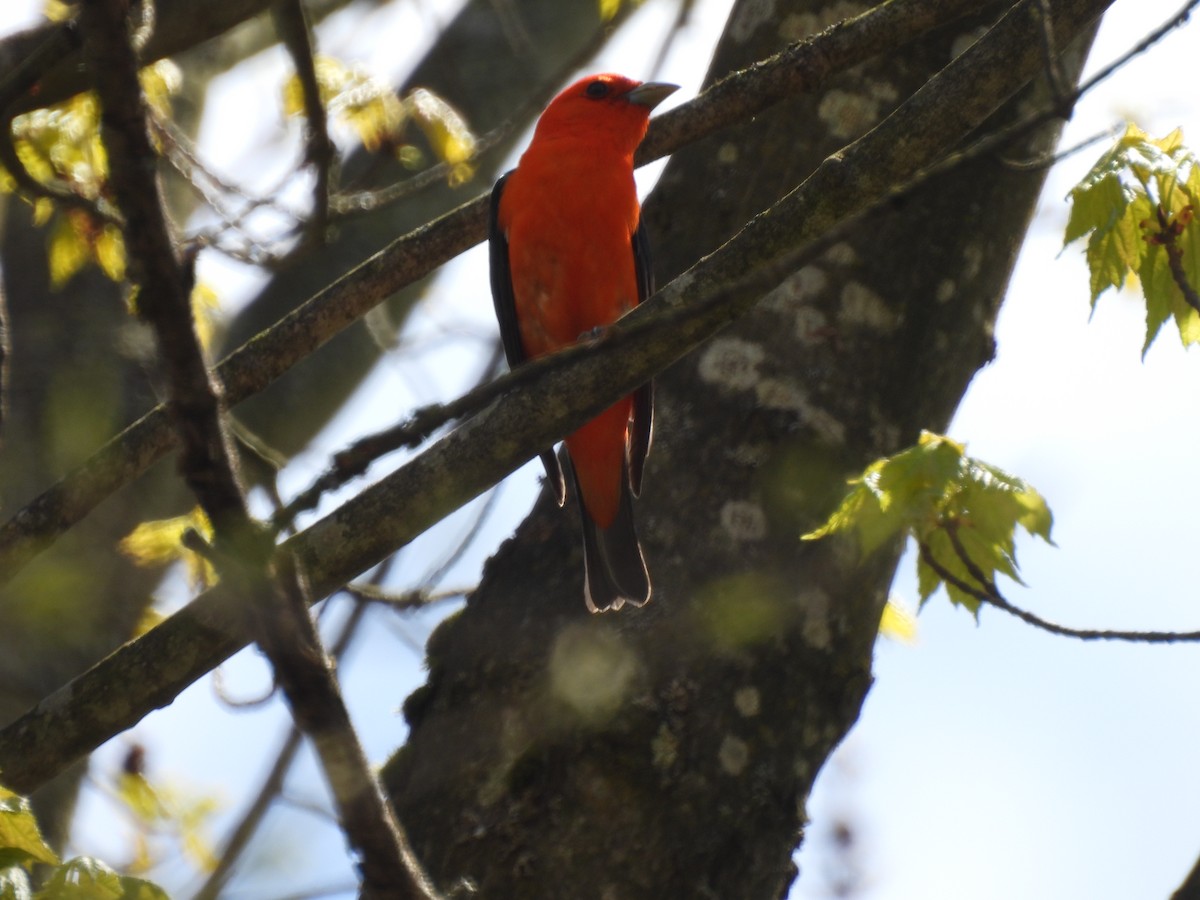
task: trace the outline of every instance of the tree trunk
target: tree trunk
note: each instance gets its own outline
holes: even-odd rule
[[[864,218],[818,261],[797,271],[750,314],[658,378],[658,428],[638,514],[656,594],[647,608],[589,617],[582,601],[582,563],[574,510],[558,511],[546,492],[516,535],[492,559],[478,592],[429,641],[429,681],[405,705],[412,735],[386,769],[388,788],[419,856],[442,887],[470,879],[486,897],[781,897],[791,884],[809,789],[822,763],[856,718],[869,684],[873,643],[899,547],[890,547],[863,561],[847,542],[799,542],[840,500],[845,480],[872,460],[914,442],[921,428],[944,429],[971,377],[993,355],[991,328],[1042,182],[1042,170],[1016,169],[990,154],[943,174]],[[679,273],[805,177],[820,161],[877,123],[952,58],[990,19],[981,17],[860,67],[807,96],[675,155],[645,209],[660,284]],[[852,12],[845,3],[789,2],[765,6],[748,0],[736,5],[712,66],[710,81]],[[1053,147],[1058,130],[1046,129],[1003,151],[1010,156],[1035,155]],[[986,129],[1008,121],[1039,93],[1035,88],[1004,105]],[[1077,74],[1085,50],[1074,46],[1065,66]]]

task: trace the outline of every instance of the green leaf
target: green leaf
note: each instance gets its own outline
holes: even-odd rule
[[[472,177],[475,168],[469,163],[477,148],[477,140],[458,111],[442,98],[423,88],[412,91],[405,102],[414,120],[422,130],[437,156],[452,167],[450,181],[452,186],[457,186]]]
[[[1122,287],[1131,273],[1138,275],[1147,307],[1147,329],[1143,357],[1168,318],[1174,317],[1184,345],[1200,341],[1200,315],[1186,303],[1183,292],[1170,271],[1164,244],[1172,244],[1180,250],[1188,284],[1200,286],[1200,229],[1194,221],[1195,204],[1200,195],[1200,164],[1184,144],[1179,128],[1157,141],[1131,124],[1110,150],[1103,155],[1083,180],[1070,191],[1071,209],[1064,237],[1064,246],[1088,235],[1086,252],[1092,305],[1108,287]]]
[[[0,849],[15,851],[28,861],[55,864],[59,862],[57,855],[51,850],[42,837],[36,820],[26,799],[0,787]]]
[[[599,0],[599,9],[601,20],[605,22],[612,20],[620,9],[623,0]]]
[[[151,882],[136,877],[120,875],[104,863],[91,857],[77,857],[59,867],[35,896],[35,900],[169,900],[167,893]]]
[[[61,288],[81,269],[88,260],[90,253],[87,243],[77,232],[71,216],[62,214],[55,217],[55,223],[51,229],[48,238],[48,253],[51,284],[54,289]]]
[[[918,591],[922,606],[943,583],[951,600],[977,612],[980,599],[971,592],[988,593],[1000,574],[1020,583],[1015,546],[1015,531],[1019,527],[1051,544],[1052,515],[1044,499],[1029,483],[998,468],[967,456],[963,445],[942,436],[924,432],[917,445],[871,464],[860,478],[852,482],[847,498],[821,527],[803,537],[812,540],[843,530],[855,533],[865,555],[889,539],[904,534],[915,538],[931,558],[918,557]]]
[[[28,875],[24,870],[15,865],[0,868],[0,900],[32,900],[33,894]]]
[[[1160,246],[1153,246],[1144,258],[1138,272],[1139,279],[1146,304],[1146,335],[1142,352],[1143,359],[1160,331],[1163,324],[1172,316],[1175,303],[1175,295],[1179,290],[1170,271],[1166,250]]]

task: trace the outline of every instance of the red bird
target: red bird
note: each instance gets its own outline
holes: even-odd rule
[[[678,87],[660,83],[643,83],[610,73],[585,77],[560,93],[544,111],[517,168],[500,178],[492,193],[489,239],[493,298],[509,366],[559,350],[611,324],[653,292],[648,243],[634,184],[632,155],[645,134],[651,110]],[[639,607],[650,599],[651,585],[634,525],[631,502],[640,492],[645,457],[652,437],[653,385],[647,383],[565,438],[567,456],[581,510],[585,565],[585,603],[592,612],[621,608],[625,601]],[[565,500],[564,476],[552,447],[540,454],[560,506]]]

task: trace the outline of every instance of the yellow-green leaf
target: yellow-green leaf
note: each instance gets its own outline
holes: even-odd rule
[[[76,857],[56,869],[35,896],[35,900],[122,900],[167,898],[161,889],[139,879],[124,878],[104,863],[91,857]],[[143,891],[143,886],[149,890]]]
[[[1137,275],[1147,307],[1147,327],[1143,356],[1167,320],[1173,316],[1185,345],[1200,340],[1200,315],[1185,302],[1183,293],[1168,266],[1167,245],[1179,249],[1188,285],[1200,285],[1200,230],[1195,221],[1195,205],[1200,196],[1200,165],[1185,145],[1179,128],[1160,139],[1154,139],[1132,124],[1070,193],[1071,210],[1064,238],[1064,245],[1088,235],[1086,254],[1092,304],[1108,287],[1122,287],[1133,273]]]
[[[95,241],[93,249],[95,258],[98,264],[107,277],[116,282],[124,281],[126,266],[126,257],[122,233],[119,228],[112,224],[106,224],[99,233]]]
[[[416,89],[406,99],[413,118],[422,130],[437,156],[452,167],[450,179],[452,185],[460,184],[471,178],[475,168],[469,163],[477,148],[477,140],[458,111],[443,99],[425,89]]]
[[[906,607],[889,598],[882,613],[879,629],[879,635],[906,644],[915,644],[917,637],[917,624],[915,615]]]
[[[865,554],[887,541],[902,535],[914,537],[924,550],[918,561],[918,587],[921,604],[944,584],[952,601],[977,611],[980,602],[974,592],[987,593],[1000,573],[1020,583],[1015,547],[1015,531],[1018,526],[1051,544],[1052,515],[1042,496],[1025,481],[967,455],[965,446],[942,436],[924,432],[917,445],[871,464],[860,478],[853,481],[846,499],[821,527],[803,538],[816,539],[841,530],[855,533]]]
[[[6,856],[23,864],[38,862],[55,865],[59,862],[58,857],[45,842],[29,804],[26,799],[0,786],[0,851],[7,851]]]
[[[332,57],[320,55],[315,59],[315,70],[318,92],[331,120],[352,129],[367,150],[375,151],[385,142],[395,139],[403,124],[405,113],[403,105],[389,86],[361,69],[351,67]],[[305,111],[303,87],[298,77],[294,75],[284,85],[283,100],[285,114],[289,116],[303,115]]]
[[[197,337],[202,347],[207,348],[211,347],[217,330],[217,316],[219,309],[219,299],[216,293],[208,284],[199,281],[195,284],[191,297],[191,304]]]
[[[90,249],[87,242],[78,232],[74,226],[74,219],[69,215],[61,214],[57,216],[48,236],[48,255],[51,285],[55,289],[61,288],[80,270],[90,257]]]
[[[162,59],[140,70],[140,82],[148,105],[161,118],[168,118],[171,113],[171,97],[178,93],[182,83],[182,73],[178,66],[169,59]]]
[[[160,566],[179,561],[185,562],[191,583],[198,587],[206,587],[216,583],[218,576],[208,560],[183,545],[183,535],[190,530],[194,530],[206,539],[212,539],[212,527],[202,509],[197,507],[188,514],[170,519],[149,521],[140,524],[119,542],[118,549],[140,566]]]

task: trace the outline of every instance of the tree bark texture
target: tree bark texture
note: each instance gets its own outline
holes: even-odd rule
[[[656,436],[637,513],[656,593],[647,608],[589,617],[582,602],[582,563],[574,509],[558,510],[545,491],[529,518],[495,556],[466,608],[438,629],[428,647],[429,680],[405,704],[412,735],[385,770],[394,803],[426,868],[444,889],[465,878],[489,898],[783,897],[796,873],[791,859],[805,821],[805,802],[819,767],[853,723],[869,686],[872,648],[899,547],[862,561],[850,543],[798,541],[831,511],[849,478],[872,460],[914,442],[921,428],[944,430],[971,376],[993,356],[992,326],[1041,185],[1042,172],[1015,169],[992,153],[941,175],[866,216],[818,261],[797,271],[744,318],[658,378]],[[783,104],[752,122],[676,153],[645,208],[660,284],[674,277],[807,176],[823,159],[876,124],[981,32],[1004,8],[991,6],[985,14],[852,71],[811,96]],[[711,68],[710,80],[859,10],[853,3],[736,3]],[[1010,121],[1044,94],[1036,84],[1001,108],[988,127]],[[1017,158],[1053,147],[1058,129],[1048,128],[1004,151]],[[1075,46],[1065,68],[1077,74],[1085,50]]]

